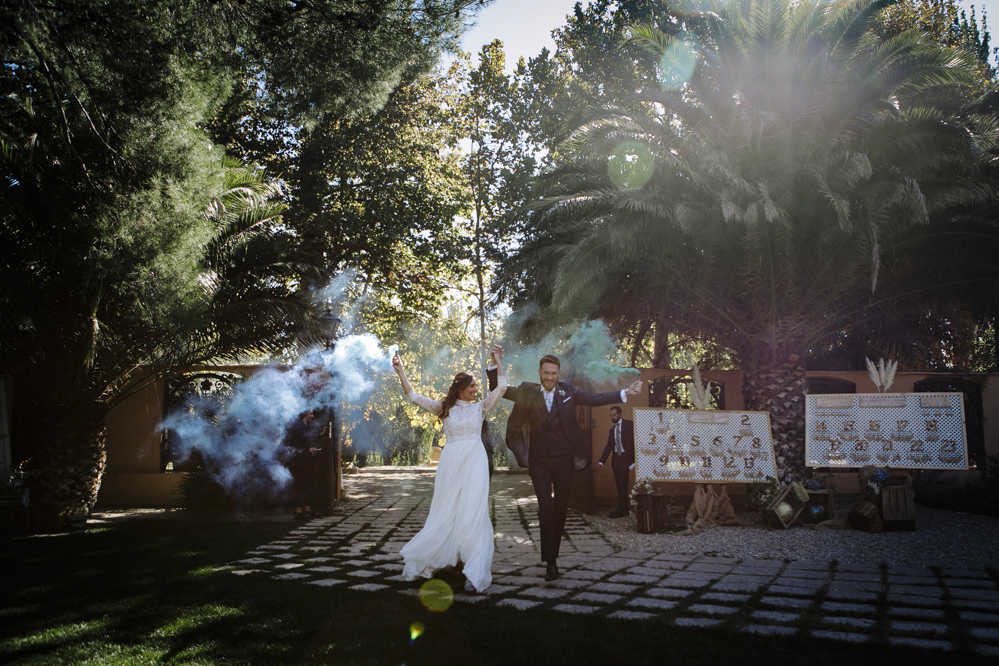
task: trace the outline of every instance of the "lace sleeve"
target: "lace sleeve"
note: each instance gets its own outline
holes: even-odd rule
[[[419,395],[415,391],[406,395],[409,401],[415,405],[435,415],[440,415],[442,408],[442,404],[440,401],[429,399]]]
[[[506,391],[507,384],[505,375],[498,378],[498,382],[496,388],[488,394],[482,402],[483,406],[483,414],[486,414],[496,404]]]

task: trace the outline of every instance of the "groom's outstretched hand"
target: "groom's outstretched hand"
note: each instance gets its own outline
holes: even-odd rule
[[[635,396],[639,394],[641,390],[642,382],[641,380],[637,380],[637,381],[630,385],[626,391],[628,396]]]

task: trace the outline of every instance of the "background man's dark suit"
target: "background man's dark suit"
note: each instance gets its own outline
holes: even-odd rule
[[[286,463],[292,477],[289,493],[292,505],[296,507],[313,506],[320,507],[324,505],[322,498],[324,486],[322,479],[325,459],[324,450],[330,448],[323,446],[323,437],[325,410],[315,410],[306,418],[304,414],[291,423],[286,433],[285,442],[291,454]]]
[[[586,468],[591,458],[591,452],[578,423],[576,405],[599,406],[621,403],[621,391],[602,393],[591,393],[575,389],[569,382],[558,382],[555,387],[551,413],[547,408],[541,384],[526,382],[507,389],[503,397],[515,403],[507,424],[507,445],[514,453],[519,465],[528,467],[538,500],[541,537],[541,560],[554,564],[558,556],[561,538],[565,524],[574,470]],[[496,387],[496,370],[488,370],[490,391]]]
[[[607,445],[599,461],[603,464],[611,453],[612,467],[618,494],[618,505],[616,514],[627,514],[629,510],[629,499],[628,484],[630,467],[635,461],[634,421],[621,419],[621,441],[623,450],[621,454],[614,453],[615,443],[615,431],[617,424],[609,430]]]

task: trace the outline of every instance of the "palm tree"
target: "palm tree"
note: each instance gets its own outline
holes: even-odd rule
[[[301,334],[318,333],[318,314],[312,301],[297,287],[302,276],[316,276],[317,269],[297,255],[293,239],[280,229],[280,189],[262,171],[225,159],[222,190],[200,214],[210,234],[202,243],[180,243],[189,250],[169,253],[172,261],[184,264],[185,254],[195,253],[196,288],[187,291],[183,282],[170,282],[190,267],[173,268],[127,252],[96,258],[91,264],[66,262],[60,268],[72,281],[99,283],[99,288],[74,290],[58,273],[39,269],[40,260],[52,263],[59,250],[45,233],[34,233],[15,205],[8,208],[2,231],[16,251],[9,256],[0,275],[8,288],[3,295],[4,312],[0,320],[0,365],[15,381],[14,423],[23,470],[29,475],[34,529],[55,528],[62,516],[86,513],[96,500],[106,462],[104,417],[111,409],[155,381],[194,364],[238,360],[246,354],[275,352],[293,345]],[[22,154],[17,143],[5,143],[10,163],[30,167],[34,156]],[[149,265],[168,274],[165,285],[143,280],[135,269]],[[82,294],[91,298],[83,317],[71,305]],[[180,292],[176,298],[164,298],[163,290]],[[33,181],[21,178],[28,190]]]
[[[780,478],[786,483],[804,476],[805,359],[812,347],[862,317],[868,322],[932,297],[957,297],[974,289],[977,298],[996,298],[996,224],[967,214],[996,200],[990,160],[996,129],[993,119],[947,110],[933,92],[975,80],[975,57],[911,32],[881,41],[867,31],[868,20],[884,3],[862,0],[789,3],[785,0],[741,0],[682,17],[689,32],[673,38],[650,26],[633,26],[630,39],[657,53],[660,85],[641,91],[627,108],[600,110],[578,126],[562,148],[574,159],[544,178],[544,195],[533,214],[535,234],[517,260],[539,277],[538,298],[555,311],[618,315],[627,310],[667,317],[675,329],[710,337],[735,351],[742,370],[745,407],[770,413]]]

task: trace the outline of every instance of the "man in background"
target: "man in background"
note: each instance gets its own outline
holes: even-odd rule
[[[630,471],[634,468],[635,456],[634,421],[622,419],[622,409],[617,406],[611,406],[610,411],[611,420],[614,426],[610,429],[607,444],[597,466],[598,469],[602,467],[609,455],[613,454],[611,465],[613,472],[618,495],[618,507],[608,516],[612,518],[617,518],[629,516],[629,481]]]

